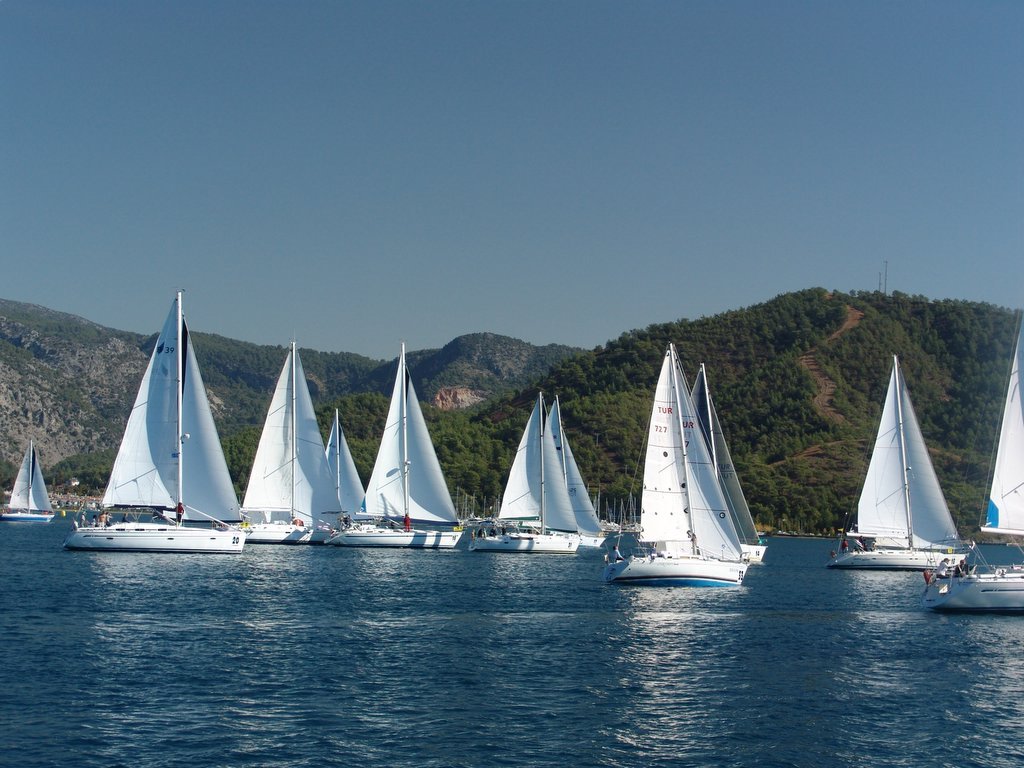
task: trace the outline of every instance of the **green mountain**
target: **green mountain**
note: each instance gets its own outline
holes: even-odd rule
[[[711,389],[748,499],[761,528],[822,532],[840,526],[856,505],[879,418],[894,354],[898,355],[946,497],[964,532],[977,528],[1018,320],[1010,310],[987,304],[872,292],[846,294],[810,289],[711,317],[661,324],[628,332],[591,352],[556,346],[538,347],[491,334],[464,335],[439,350],[409,352],[410,370],[456,504],[482,513],[497,501],[537,389],[560,398],[568,439],[594,494],[601,494],[602,508],[640,495],[645,438],[653,389],[667,344],[675,342],[690,380],[701,362],[706,363]],[[49,474],[56,478],[75,473],[102,486],[153,338],[113,331],[49,310],[0,301],[0,453],[9,463],[20,458],[30,427],[46,427],[46,436],[72,448]],[[269,395],[286,351],[196,333],[196,346],[236,487],[243,490]],[[369,476],[386,412],[395,364],[357,356],[301,350],[324,432],[336,407],[363,480]]]

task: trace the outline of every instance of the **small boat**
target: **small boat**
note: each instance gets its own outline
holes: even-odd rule
[[[241,522],[239,509],[182,310],[182,291],[178,292],[152,353],[125,430],[102,502],[103,510],[91,524],[83,518],[76,522],[62,545],[69,550],[99,550],[190,553],[241,553],[247,538],[236,524]],[[128,509],[120,523],[113,523],[110,508]]]
[[[469,547],[471,551],[563,554],[574,554],[580,545],[580,537],[576,531],[576,518],[568,490],[562,465],[544,408],[543,395],[539,393],[533,410],[525,428],[506,483],[497,520],[474,528]]]
[[[600,548],[609,534],[603,527],[598,517],[589,493],[564,432],[561,417],[560,403],[557,395],[548,416],[548,421],[562,470],[562,476],[566,485],[576,522],[575,531],[565,531],[569,533],[578,533],[581,547],[590,548]]]
[[[279,376],[264,424],[242,506],[242,512],[248,521],[248,543],[282,544],[311,543],[316,534],[320,544],[327,538],[324,533],[340,512],[339,500],[297,347],[293,340]]]
[[[982,531],[1019,537],[1024,536],[1024,410],[1021,398],[1021,377],[1024,331],[1018,334],[1004,406],[997,450],[992,472],[990,492]],[[967,612],[1024,613],[1024,565],[993,567],[978,562],[966,567],[958,563],[961,567],[950,570],[926,572],[926,585],[922,600],[925,607],[936,611]],[[978,559],[977,550],[973,548],[974,555],[967,555],[972,559]]]
[[[403,342],[384,432],[366,494],[351,523],[327,540],[328,544],[351,547],[386,547],[448,549],[455,547],[464,532],[457,530],[457,516],[408,372]]]
[[[855,529],[844,532],[839,552],[827,564],[829,568],[880,570],[924,570],[937,567],[941,560],[964,550],[940,487],[896,356],[894,356],[891,376],[871,458],[859,501]]]
[[[44,523],[53,520],[54,514],[33,442],[31,439],[13,486],[8,509],[0,513],[0,521],[9,522],[21,522]]]
[[[696,410],[702,433],[706,442],[736,530],[740,538],[741,550],[750,563],[762,563],[767,547],[767,540],[758,533],[744,494],[711,396],[705,366],[702,362],[691,394]]]
[[[706,443],[701,435],[698,419],[674,345],[670,344],[665,355],[655,394],[648,434],[641,505],[641,528],[638,538],[644,549],[628,557],[621,556],[617,544],[603,571],[604,581],[619,584],[662,586],[715,587],[740,586],[748,566]]]

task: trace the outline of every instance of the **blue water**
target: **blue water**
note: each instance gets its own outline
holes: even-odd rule
[[[832,542],[774,538],[764,565],[752,567],[740,589],[635,588],[603,585],[599,552],[570,557],[448,552],[351,550],[329,547],[248,547],[241,556],[72,553],[60,549],[67,522],[43,526],[0,525],[0,765],[13,767],[400,766],[980,766],[995,768],[1024,765],[1024,618],[926,614],[919,606],[921,574],[836,572],[823,568]],[[990,547],[990,556],[1011,558],[1011,549]]]

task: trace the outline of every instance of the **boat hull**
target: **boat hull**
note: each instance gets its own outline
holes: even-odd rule
[[[269,522],[271,523],[250,523],[246,529],[246,542],[252,544],[297,544],[304,543],[309,539],[310,529],[288,523]]]
[[[246,540],[245,534],[239,529],[194,528],[150,523],[124,523],[105,527],[76,527],[66,537],[63,544],[64,549],[83,551],[163,552],[174,553],[242,553]]]
[[[362,528],[340,531],[324,543],[338,546],[372,548],[450,549],[456,547],[463,531],[401,530]]]
[[[997,569],[993,572],[945,578],[935,578],[926,586],[922,599],[923,606],[936,611],[953,612],[1024,613],[1024,569]]]
[[[943,558],[953,559],[957,554],[951,550],[914,550],[892,549],[875,549],[866,551],[854,550],[838,555],[828,563],[826,567],[838,569],[922,571],[936,568]]]
[[[655,555],[633,557],[607,564],[602,572],[605,582],[627,585],[654,586],[723,587],[741,585],[746,569],[746,564],[741,562],[712,560],[693,556],[664,557]]]
[[[47,523],[51,521],[55,515],[51,513],[21,512],[12,511],[8,512],[0,513],[0,522],[16,522],[39,523]]]
[[[581,545],[580,536],[573,534],[547,534],[519,532],[492,535],[475,535],[469,546],[470,551],[531,553],[540,554],[574,554]]]
[[[767,544],[741,544],[741,550],[746,559],[750,563],[762,563],[767,548]]]

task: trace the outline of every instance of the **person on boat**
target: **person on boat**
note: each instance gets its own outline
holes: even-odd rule
[[[936,578],[944,578],[948,577],[949,573],[949,562],[948,558],[943,558],[939,564],[936,570],[935,575]]]
[[[411,532],[411,519],[407,512],[404,518],[403,524],[405,532]]]
[[[697,536],[692,530],[688,530],[687,535],[692,545],[693,554],[698,554],[699,550],[697,540]]]
[[[618,544],[615,544],[613,552],[613,556],[614,562],[620,562],[625,559],[621,553]]]
[[[183,503],[179,501],[176,508],[176,513],[177,523],[180,525],[182,522],[184,514],[184,507]]]
[[[855,541],[858,550],[863,551],[867,551],[867,547],[862,537],[858,537]]]
[[[840,548],[843,555],[847,554],[849,549],[849,544],[848,540],[844,537],[841,542]]]

